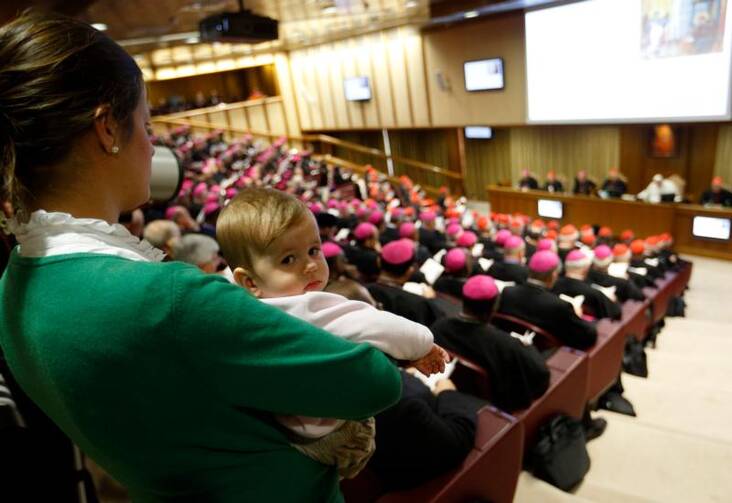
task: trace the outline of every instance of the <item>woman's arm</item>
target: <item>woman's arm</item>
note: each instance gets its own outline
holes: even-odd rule
[[[219,394],[233,406],[246,407],[283,414],[358,419],[371,416],[396,402],[400,396],[401,383],[398,371],[381,352],[368,345],[358,345],[339,338],[260,302],[243,289],[218,277],[202,274],[196,269],[175,265],[172,289],[174,293],[173,322],[176,328],[176,345],[190,363],[192,371],[211,386],[211,392]]]

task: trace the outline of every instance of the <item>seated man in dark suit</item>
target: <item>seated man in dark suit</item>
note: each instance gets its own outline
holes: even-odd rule
[[[564,294],[571,297],[584,296],[583,306],[596,319],[608,318],[616,320],[621,319],[621,307],[598,289],[592,287],[586,280],[593,260],[581,250],[574,250],[568,254],[565,263],[565,275],[559,278],[551,290],[558,295]]]
[[[524,240],[521,237],[510,235],[504,243],[504,257],[502,261],[495,261],[492,266],[488,269],[487,274],[502,281],[509,281],[518,284],[525,283],[529,276],[529,271],[523,263],[525,246]]]
[[[630,280],[613,276],[608,273],[609,267],[613,261],[614,255],[612,250],[607,245],[601,245],[594,249],[594,257],[592,266],[587,276],[586,281],[591,284],[596,284],[603,287],[610,287],[615,286],[617,298],[621,303],[630,300],[644,301],[646,297],[644,293]],[[625,245],[618,245],[618,253],[623,254],[625,250]]]
[[[428,298],[405,291],[403,287],[412,275],[415,269],[415,244],[412,240],[401,239],[389,243],[382,248],[381,255],[381,272],[377,282],[367,285],[369,292],[382,305],[383,309],[429,327],[440,318],[444,316],[444,313],[437,303]],[[427,287],[426,295],[434,297],[434,291]]]
[[[355,239],[355,244],[344,248],[345,253],[348,261],[356,267],[363,281],[367,282],[376,280],[380,272],[379,255],[381,247],[379,240],[379,233],[376,227],[368,222],[364,222],[357,225],[352,234]]]
[[[582,170],[577,173],[575,180],[573,191],[574,195],[592,195],[596,188],[596,184],[592,180],[588,178],[586,170]]]
[[[607,193],[608,197],[613,198],[619,198],[627,192],[627,185],[621,178],[617,168],[611,168],[608,173],[608,176],[602,185],[601,190]]]
[[[439,381],[434,393],[418,379],[406,372],[402,372],[402,396],[398,403],[376,415],[376,450],[367,468],[373,470],[388,490],[395,490],[412,488],[460,465],[474,446],[477,423],[477,413],[487,402],[457,391],[450,380]]]
[[[436,291],[444,293],[458,299],[462,299],[462,295],[463,287],[472,269],[472,259],[464,248],[453,248],[443,257],[442,264],[446,270],[443,273],[435,282],[433,286]]]
[[[539,187],[538,182],[530,173],[529,169],[523,169],[521,173],[521,177],[519,181],[518,188],[524,190],[530,189],[533,190],[537,190]]]
[[[721,177],[717,176],[712,179],[711,187],[703,193],[700,199],[700,204],[705,205],[711,205],[732,206],[732,192],[723,187],[723,181]]]
[[[463,309],[460,316],[441,319],[431,327],[436,343],[446,349],[468,358],[483,367],[489,375],[491,387],[491,401],[496,407],[509,412],[528,407],[532,401],[542,395],[548,387],[550,374],[540,353],[534,346],[525,346],[518,340],[489,323],[499,293],[494,281],[490,276],[478,275],[468,279],[463,289]]]
[[[594,325],[580,318],[570,304],[562,300],[551,291],[559,276],[560,263],[559,258],[555,253],[548,251],[542,251],[534,254],[529,264],[529,280],[524,284],[506,288],[503,292],[499,306],[499,312],[522,319],[542,328],[557,338],[566,345],[579,349],[585,349],[596,343],[597,333]]]
[[[651,281],[651,286],[655,286],[653,281],[664,277],[664,274],[659,267],[653,265],[648,262],[648,250],[645,241],[640,239],[632,241],[630,248],[632,254],[629,266],[637,270],[645,270],[645,274],[637,273],[650,279]]]
[[[547,176],[546,181],[544,185],[543,190],[554,193],[562,193],[564,190],[563,185],[561,181],[557,179],[556,174],[554,170],[547,171]]]
[[[431,211],[425,211],[420,215],[420,219],[423,225],[419,228],[419,242],[429,250],[430,254],[434,255],[434,254],[447,247],[445,234],[435,229],[436,221],[436,214]]]

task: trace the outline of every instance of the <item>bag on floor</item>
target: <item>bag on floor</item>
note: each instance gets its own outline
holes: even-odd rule
[[[629,374],[644,378],[648,377],[647,357],[645,351],[644,344],[636,339],[634,336],[630,335],[626,339],[625,347],[622,364],[624,371]]]
[[[590,460],[586,447],[586,441],[583,427],[580,421],[565,415],[560,414],[554,416],[540,427],[536,443],[531,449],[527,458],[527,468],[538,478],[547,482],[564,491],[568,491],[581,482],[589,470],[590,466]]]
[[[666,316],[673,317],[685,317],[686,304],[683,297],[678,296],[670,299],[668,304]]]

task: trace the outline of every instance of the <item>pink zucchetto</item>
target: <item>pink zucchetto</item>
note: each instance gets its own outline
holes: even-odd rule
[[[317,202],[310,204],[309,207],[310,211],[315,214],[318,213],[322,212],[324,208],[323,208],[322,204],[321,204]]]
[[[565,266],[569,268],[580,268],[589,266],[591,263],[591,258],[581,250],[573,250],[569,252],[565,259]]]
[[[207,186],[205,182],[201,182],[195,186],[193,190],[193,196],[197,196],[204,195],[207,193]]]
[[[204,205],[203,210],[204,215],[207,216],[220,210],[220,205],[216,202],[209,202]]]
[[[613,261],[613,253],[610,247],[606,245],[600,245],[594,249],[594,263],[597,265],[602,267],[607,266]]]
[[[477,238],[476,234],[471,231],[464,231],[458,238],[456,242],[458,246],[467,248],[471,248],[477,243]]]
[[[358,224],[354,230],[354,237],[358,240],[363,241],[374,237],[377,230],[375,226],[367,222]]]
[[[445,271],[452,273],[458,272],[464,269],[467,262],[466,254],[464,250],[459,248],[454,248],[448,252],[445,256],[444,261]]]
[[[454,237],[460,234],[463,230],[459,223],[452,223],[447,226],[446,231],[447,235],[453,237]]]
[[[384,215],[382,211],[376,210],[371,213],[368,218],[368,222],[372,224],[377,226],[381,224],[384,220]]]
[[[400,207],[394,207],[390,212],[393,219],[398,219],[402,217],[404,212],[402,208]]]
[[[435,212],[431,211],[423,211],[420,216],[420,220],[424,222],[431,222],[435,221],[436,217],[436,216]]]
[[[502,229],[497,232],[495,236],[495,243],[500,247],[504,247],[505,243],[510,236],[512,236],[512,233],[506,229]]]
[[[467,280],[462,289],[464,298],[477,301],[487,301],[495,299],[499,293],[498,289],[493,278],[487,275],[476,275]]]
[[[558,255],[551,251],[540,251],[533,254],[528,265],[531,271],[542,274],[555,270],[559,266],[560,260]]]
[[[181,190],[186,191],[186,192],[192,189],[194,185],[194,184],[193,180],[189,179],[184,179],[181,185]]]
[[[359,218],[363,218],[369,215],[369,211],[366,207],[360,206],[356,211],[356,216]]]
[[[169,220],[173,220],[179,211],[181,211],[185,208],[181,206],[172,206],[168,208],[167,208],[165,212],[165,218]]]
[[[536,247],[536,251],[556,251],[556,243],[554,240],[545,238],[538,241]]]
[[[399,230],[399,234],[401,238],[412,239],[414,238],[414,234],[417,227],[411,222],[405,222],[400,225]]]
[[[504,250],[517,250],[525,248],[525,244],[524,240],[520,237],[515,235],[510,235],[506,240],[503,246]]]
[[[402,239],[390,242],[383,247],[381,253],[381,257],[384,262],[394,265],[404,264],[412,260],[413,260],[415,254],[414,243],[410,240]]]
[[[334,199],[330,199],[327,203],[327,207],[330,209],[334,209],[338,208],[338,200]]]
[[[230,188],[226,189],[226,198],[229,199],[233,199],[238,193],[238,191],[234,188]]]
[[[343,251],[341,247],[335,243],[331,242],[325,242],[322,246],[322,250],[323,256],[327,259],[332,258],[339,255],[343,253]]]

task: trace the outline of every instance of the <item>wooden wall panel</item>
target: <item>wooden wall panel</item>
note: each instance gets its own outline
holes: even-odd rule
[[[260,106],[252,106],[247,108],[247,115],[249,119],[251,129],[261,131],[268,131],[268,121],[265,112],[264,105]]]
[[[220,126],[228,126],[229,122],[225,111],[216,111],[216,112],[212,112],[208,114],[208,121],[213,124]]]
[[[336,120],[334,106],[334,97],[330,89],[328,69],[332,66],[337,66],[337,62],[333,61],[328,58],[330,51],[328,46],[315,47],[313,51],[315,55],[314,61],[315,63],[312,67],[315,78],[315,84],[317,87],[318,97],[320,104],[320,109],[323,115],[322,119],[324,128],[336,128]]]
[[[412,117],[409,88],[406,78],[405,70],[406,68],[404,53],[402,46],[402,41],[397,30],[386,34],[387,58],[388,65],[387,70],[391,76],[391,81],[395,112],[395,125],[398,127],[412,127]]]
[[[313,128],[318,129],[322,129],[324,125],[323,116],[323,101],[320,95],[325,91],[320,88],[315,74],[320,70],[317,65],[319,58],[319,53],[318,48],[311,48],[306,51],[308,56],[306,62],[301,69],[303,81],[312,99],[308,101],[310,109],[310,114]]]
[[[355,61],[358,56],[356,49],[356,42],[353,38],[349,40],[341,41],[337,43],[337,51],[342,71],[342,79],[359,76]],[[351,127],[357,129],[365,129],[364,113],[363,108],[367,105],[362,102],[345,101],[345,91],[341,95],[346,104],[346,108],[350,119]],[[343,80],[341,80],[341,87],[343,90]]]
[[[403,35],[403,43],[407,65],[406,71],[408,78],[412,106],[413,124],[414,127],[428,127],[431,125],[430,114],[430,106],[427,94],[427,84],[425,80],[425,73],[423,53],[422,38],[420,34],[412,30],[405,29]]]
[[[728,184],[732,182],[732,124],[724,124],[719,126],[719,132],[715,158],[714,175],[723,177],[724,181]]]
[[[364,76],[368,77],[372,90],[372,99],[367,102],[358,103],[363,115],[363,127],[374,129],[380,128],[378,95],[374,92],[374,84],[375,80],[371,68],[371,54],[373,50],[370,36],[364,36],[352,42],[351,50],[355,57],[353,60],[355,64],[355,75]]]
[[[229,117],[232,127],[239,128],[249,129],[250,128],[244,109],[234,109],[229,111]]]
[[[296,102],[295,91],[292,84],[292,78],[287,54],[279,53],[275,56],[275,66],[279,91],[283,101],[283,111],[286,122],[287,131],[289,135],[298,136],[301,134],[299,119],[299,115]]]
[[[510,129],[493,129],[494,137],[489,140],[465,140],[466,165],[465,176],[465,189],[469,198],[485,199],[485,187],[489,184],[513,184],[511,164]]]
[[[396,126],[396,121],[394,99],[392,88],[392,77],[388,70],[388,61],[387,56],[388,50],[384,34],[380,33],[371,36],[373,46],[371,63],[373,68],[372,73],[375,77],[372,87],[376,96],[377,103],[381,120],[381,125],[384,129]]]
[[[265,103],[265,109],[271,132],[282,135],[287,135],[287,127],[284,112],[284,108],[282,102]]]
[[[482,124],[491,126],[524,124],[526,120],[526,87],[524,25],[523,12],[517,12],[487,19],[483,21],[459,25],[438,30],[424,32],[423,38],[427,79],[433,126],[457,127],[469,124]],[[501,56],[504,60],[505,89],[497,91],[465,92],[463,65],[464,61]],[[443,90],[438,85],[436,75],[439,71],[449,80],[450,90]]]
[[[311,118],[310,108],[310,104],[315,98],[312,90],[308,90],[303,77],[304,67],[306,64],[306,57],[303,51],[290,52],[289,59],[291,78],[298,114],[300,125],[303,130],[310,130],[314,128]],[[284,80],[280,78],[280,81]]]
[[[334,128],[339,129],[352,129],[352,123],[347,102],[344,98],[343,73],[341,61],[342,55],[341,50],[336,50],[332,44],[328,56],[328,61],[326,66],[322,71],[327,72],[329,79],[329,85],[328,92],[331,94],[334,107],[335,123]]]

